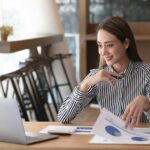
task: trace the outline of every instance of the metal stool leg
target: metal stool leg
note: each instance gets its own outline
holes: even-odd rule
[[[56,99],[55,98],[54,93],[53,93],[51,85],[50,86],[47,76],[46,78],[46,73],[44,69],[45,66],[44,65],[40,68],[41,70],[42,75],[43,73],[43,79],[46,81],[44,83],[46,87],[47,91],[48,92],[49,92],[52,99],[53,103],[56,113],[58,112],[57,103]],[[38,80],[41,81],[40,78],[40,77],[37,73]]]
[[[55,88],[58,95],[61,101],[61,104],[63,102],[63,98],[59,89],[59,84],[57,82],[53,69],[51,65],[51,61],[52,63],[51,59],[48,64],[47,69],[50,73],[51,74],[54,81],[54,88]]]
[[[58,59],[59,59],[63,69],[67,82],[66,84],[69,86],[71,92],[73,89],[71,85],[71,83],[68,76],[65,66],[63,60],[65,58],[65,54],[64,56],[64,58],[62,54],[60,54],[58,55]],[[70,55],[69,54],[69,56],[70,56]]]
[[[40,97],[41,95],[41,100],[42,100],[44,104],[46,104],[47,107],[50,114],[50,116],[53,122],[55,119],[54,118],[54,114],[52,112],[51,107],[50,109],[49,103],[46,97],[44,96],[43,98],[43,93],[44,95],[47,94],[48,90],[47,92],[47,89],[45,89],[45,84],[47,87],[46,83],[47,84],[44,74],[44,73],[41,68],[37,70],[33,70],[35,71],[33,72],[32,73],[32,78],[34,78],[34,72],[36,74],[37,79],[38,83],[37,88],[39,92]]]
[[[6,89],[4,89],[4,85],[3,84],[1,80],[0,83],[0,84],[3,96],[6,97],[7,97],[8,93],[9,81],[8,79],[3,80],[6,81]]]
[[[26,109],[24,105],[22,95],[20,90],[19,87],[17,80],[17,77],[11,77],[10,79],[14,89],[15,93],[17,97],[17,99],[21,108],[21,110],[23,114],[23,119],[24,117],[26,121],[29,121],[28,115],[27,114]]]
[[[32,96],[34,99],[34,104],[35,104],[37,109],[39,112],[39,116],[41,121],[48,121],[48,118],[46,113],[45,110],[42,105],[44,105],[42,103],[42,99],[41,101],[40,96],[37,90],[37,87],[34,79],[31,73],[28,73],[26,77],[27,82],[28,86],[29,88],[30,86],[30,91],[29,91]]]

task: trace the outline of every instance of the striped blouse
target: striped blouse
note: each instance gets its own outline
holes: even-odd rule
[[[128,65],[127,69],[123,72],[123,74],[122,78],[117,80],[113,81],[113,86],[108,83],[109,82],[103,81],[102,81],[95,85],[89,88],[87,92],[85,93],[78,90],[78,87],[75,87],[74,91],[65,99],[61,107],[60,108],[58,115],[58,120],[64,123],[67,123],[74,119],[83,109],[85,107],[86,107],[93,98],[96,97],[97,101],[101,108],[105,107],[107,109],[113,113],[118,116],[122,115],[126,107],[136,96],[141,95],[147,96],[150,100],[150,64],[144,64],[139,62],[137,63],[133,63],[133,62]],[[100,69],[92,69],[86,78],[87,78],[97,73]],[[145,112],[144,111],[141,118],[141,122],[148,122],[148,120]],[[114,72],[113,71],[112,67],[106,66],[104,69],[108,71]]]

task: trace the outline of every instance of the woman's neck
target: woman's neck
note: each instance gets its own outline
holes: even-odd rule
[[[117,63],[114,65],[113,66],[114,71],[119,74],[123,72],[124,72],[124,71],[128,66],[130,62],[130,60],[128,59],[119,63]]]

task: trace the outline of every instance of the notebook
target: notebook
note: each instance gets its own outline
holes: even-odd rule
[[[55,135],[40,133],[32,133],[28,132],[26,133],[23,125],[22,118],[21,118],[19,110],[17,101],[15,99],[1,98],[0,99],[0,142],[8,142],[22,144],[30,144],[44,141],[49,140],[55,139],[59,136]]]

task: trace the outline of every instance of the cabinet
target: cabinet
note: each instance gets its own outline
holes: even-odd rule
[[[91,23],[89,11],[90,0],[81,0],[79,1],[80,11],[80,75],[81,79],[83,79],[89,71],[89,70],[93,68],[98,67],[99,63],[99,56],[96,41],[96,30],[98,23]],[[141,20],[139,21],[129,21],[131,20],[130,18],[128,22],[134,34],[138,50],[139,53],[144,62],[149,63],[150,63],[150,20],[147,19],[146,21],[142,20],[142,19],[141,15],[138,19],[141,17]],[[137,3],[135,6],[134,4],[134,8],[137,7],[137,9],[141,9],[139,8]],[[144,12],[141,14],[143,17],[144,18],[146,16]],[[101,1],[102,3],[102,0],[99,0],[99,2]],[[105,0],[103,0],[104,3]],[[108,1],[111,2],[113,1]],[[136,16],[134,17],[137,18]]]

